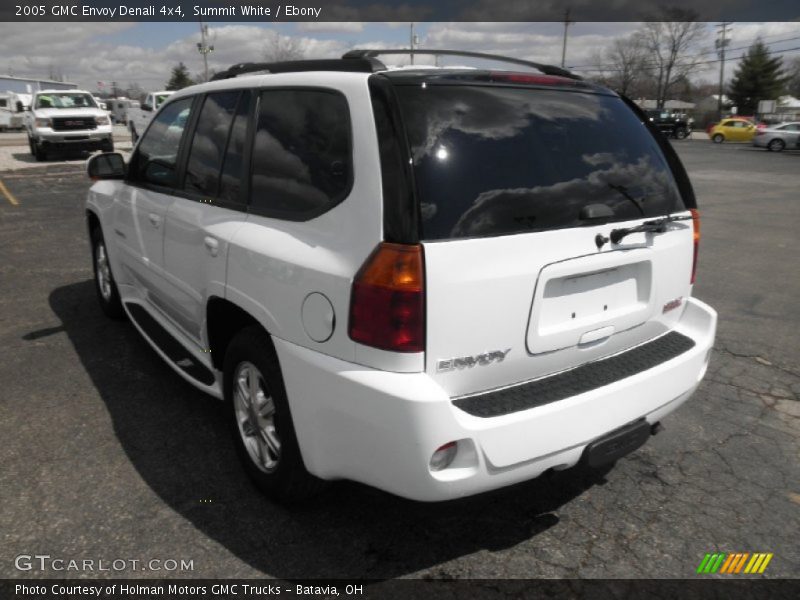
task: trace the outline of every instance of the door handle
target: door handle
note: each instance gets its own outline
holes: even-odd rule
[[[149,220],[154,227],[157,228],[160,226],[162,220],[161,216],[155,213],[149,213],[148,216]]]
[[[217,256],[219,245],[218,240],[210,236],[204,236],[204,244],[212,256]]]

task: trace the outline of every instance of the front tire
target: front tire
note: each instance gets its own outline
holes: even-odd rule
[[[117,287],[111,271],[107,250],[102,233],[99,227],[95,227],[91,232],[94,276],[95,287],[98,300],[103,311],[108,317],[117,320],[123,320],[125,315]]]
[[[717,144],[721,144],[724,140],[725,139],[723,135],[719,133],[712,135],[712,141]]]
[[[675,131],[675,135],[676,139],[681,140],[686,139],[687,135],[687,130],[684,128],[679,128]]]
[[[113,140],[105,140],[101,145],[101,151],[104,153],[110,153],[114,152],[114,144]]]
[[[774,139],[769,142],[767,146],[767,150],[774,152],[782,152],[785,148],[785,142],[781,139]]]
[[[241,330],[231,342],[225,354],[223,373],[224,396],[229,407],[230,423],[237,452],[248,475],[263,492],[274,499],[287,504],[305,501],[318,494],[325,486],[325,482],[308,473],[302,460],[277,356],[269,336],[259,327],[253,326]]]
[[[129,122],[129,132],[130,130],[132,144],[135,145],[137,142],[139,137],[136,131],[135,125],[131,122]]]
[[[47,153],[42,147],[35,139],[29,136],[29,145],[31,153],[37,161],[41,162],[47,160]]]

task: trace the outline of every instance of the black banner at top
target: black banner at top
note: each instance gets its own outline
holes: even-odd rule
[[[10,22],[147,21],[178,21],[202,19],[211,22],[277,22],[300,21],[341,22],[353,21],[390,22],[394,21],[520,22],[574,21],[587,22],[623,22],[683,20],[745,22],[752,21],[791,21],[800,19],[800,3],[795,0],[710,0],[702,2],[690,0],[614,0],[453,0],[313,0],[233,0],[4,0],[0,5],[0,21]]]

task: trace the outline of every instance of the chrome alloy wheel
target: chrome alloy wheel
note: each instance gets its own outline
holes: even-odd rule
[[[95,267],[98,286],[103,299],[108,302],[111,299],[112,293],[111,274],[104,243],[98,241],[95,254]]]
[[[275,403],[259,370],[254,364],[245,361],[239,364],[235,370],[233,397],[236,420],[242,441],[253,463],[261,470],[270,474],[277,468],[281,454],[281,444],[275,428]]]

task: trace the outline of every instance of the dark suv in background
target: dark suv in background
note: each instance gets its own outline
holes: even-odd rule
[[[667,110],[659,110],[649,110],[645,111],[650,120],[661,132],[669,137],[673,137],[676,139],[685,139],[691,132],[691,124],[688,118],[685,114],[674,112]]]

